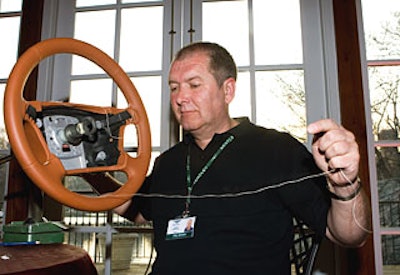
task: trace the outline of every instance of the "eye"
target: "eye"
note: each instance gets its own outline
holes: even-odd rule
[[[199,83],[190,83],[190,87],[193,89],[195,89],[201,86],[201,84]]]
[[[177,85],[170,85],[170,92],[174,92],[177,91],[178,87]]]

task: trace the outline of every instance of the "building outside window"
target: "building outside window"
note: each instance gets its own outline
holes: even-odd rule
[[[370,168],[372,172],[371,183],[372,200],[374,213],[375,249],[377,269],[377,273],[389,274],[393,270],[398,270],[400,263],[400,149],[400,126],[399,122],[400,84],[400,2],[395,0],[384,0],[380,1],[368,0],[361,0],[361,6],[362,24],[364,32],[365,52],[368,85],[366,90],[370,108],[366,108],[367,116],[371,118],[370,124],[371,128],[366,130],[371,131],[373,164]]]

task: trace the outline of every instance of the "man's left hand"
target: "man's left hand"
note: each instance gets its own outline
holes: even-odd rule
[[[356,142],[354,134],[335,122],[331,119],[323,119],[310,124],[307,128],[308,133],[313,134],[312,153],[316,163],[321,170],[326,171],[333,171],[333,173],[329,173],[328,176],[331,181],[338,185],[342,185],[354,180],[358,174],[360,156],[357,142]],[[340,169],[344,173],[338,173]]]

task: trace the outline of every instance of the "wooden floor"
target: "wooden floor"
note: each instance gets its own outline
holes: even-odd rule
[[[151,271],[149,271],[145,274],[147,267],[147,265],[145,264],[132,264],[129,269],[117,270],[112,270],[111,274],[114,275],[145,275],[149,273]],[[97,270],[99,275],[107,275],[109,274],[105,274],[103,265],[96,265]]]

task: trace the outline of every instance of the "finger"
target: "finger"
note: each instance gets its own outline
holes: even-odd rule
[[[326,132],[335,129],[337,129],[342,128],[336,122],[331,119],[323,119],[312,123],[308,125],[307,129],[308,133],[312,134],[316,134]]]
[[[349,169],[347,168],[353,169],[354,164],[357,164],[359,159],[357,152],[347,152],[344,154],[335,154],[334,156],[325,158],[328,160],[328,166],[333,169]]]
[[[349,149],[337,143],[331,146],[324,151],[325,158],[329,160],[334,160],[332,159],[340,157],[344,156],[349,153]],[[331,168],[341,168],[336,166],[334,167]]]
[[[360,156],[358,150],[358,146],[356,142],[338,142],[333,144],[328,148],[326,150],[324,154],[327,164],[330,169],[339,169],[344,170],[345,173],[352,177],[356,175],[357,173]]]
[[[337,151],[342,151],[346,148],[352,146],[356,146],[355,138],[353,134],[345,129],[341,128],[342,129],[331,130],[323,134],[323,136],[319,137],[318,144],[318,149],[323,152],[325,152],[330,148],[333,153]]]

